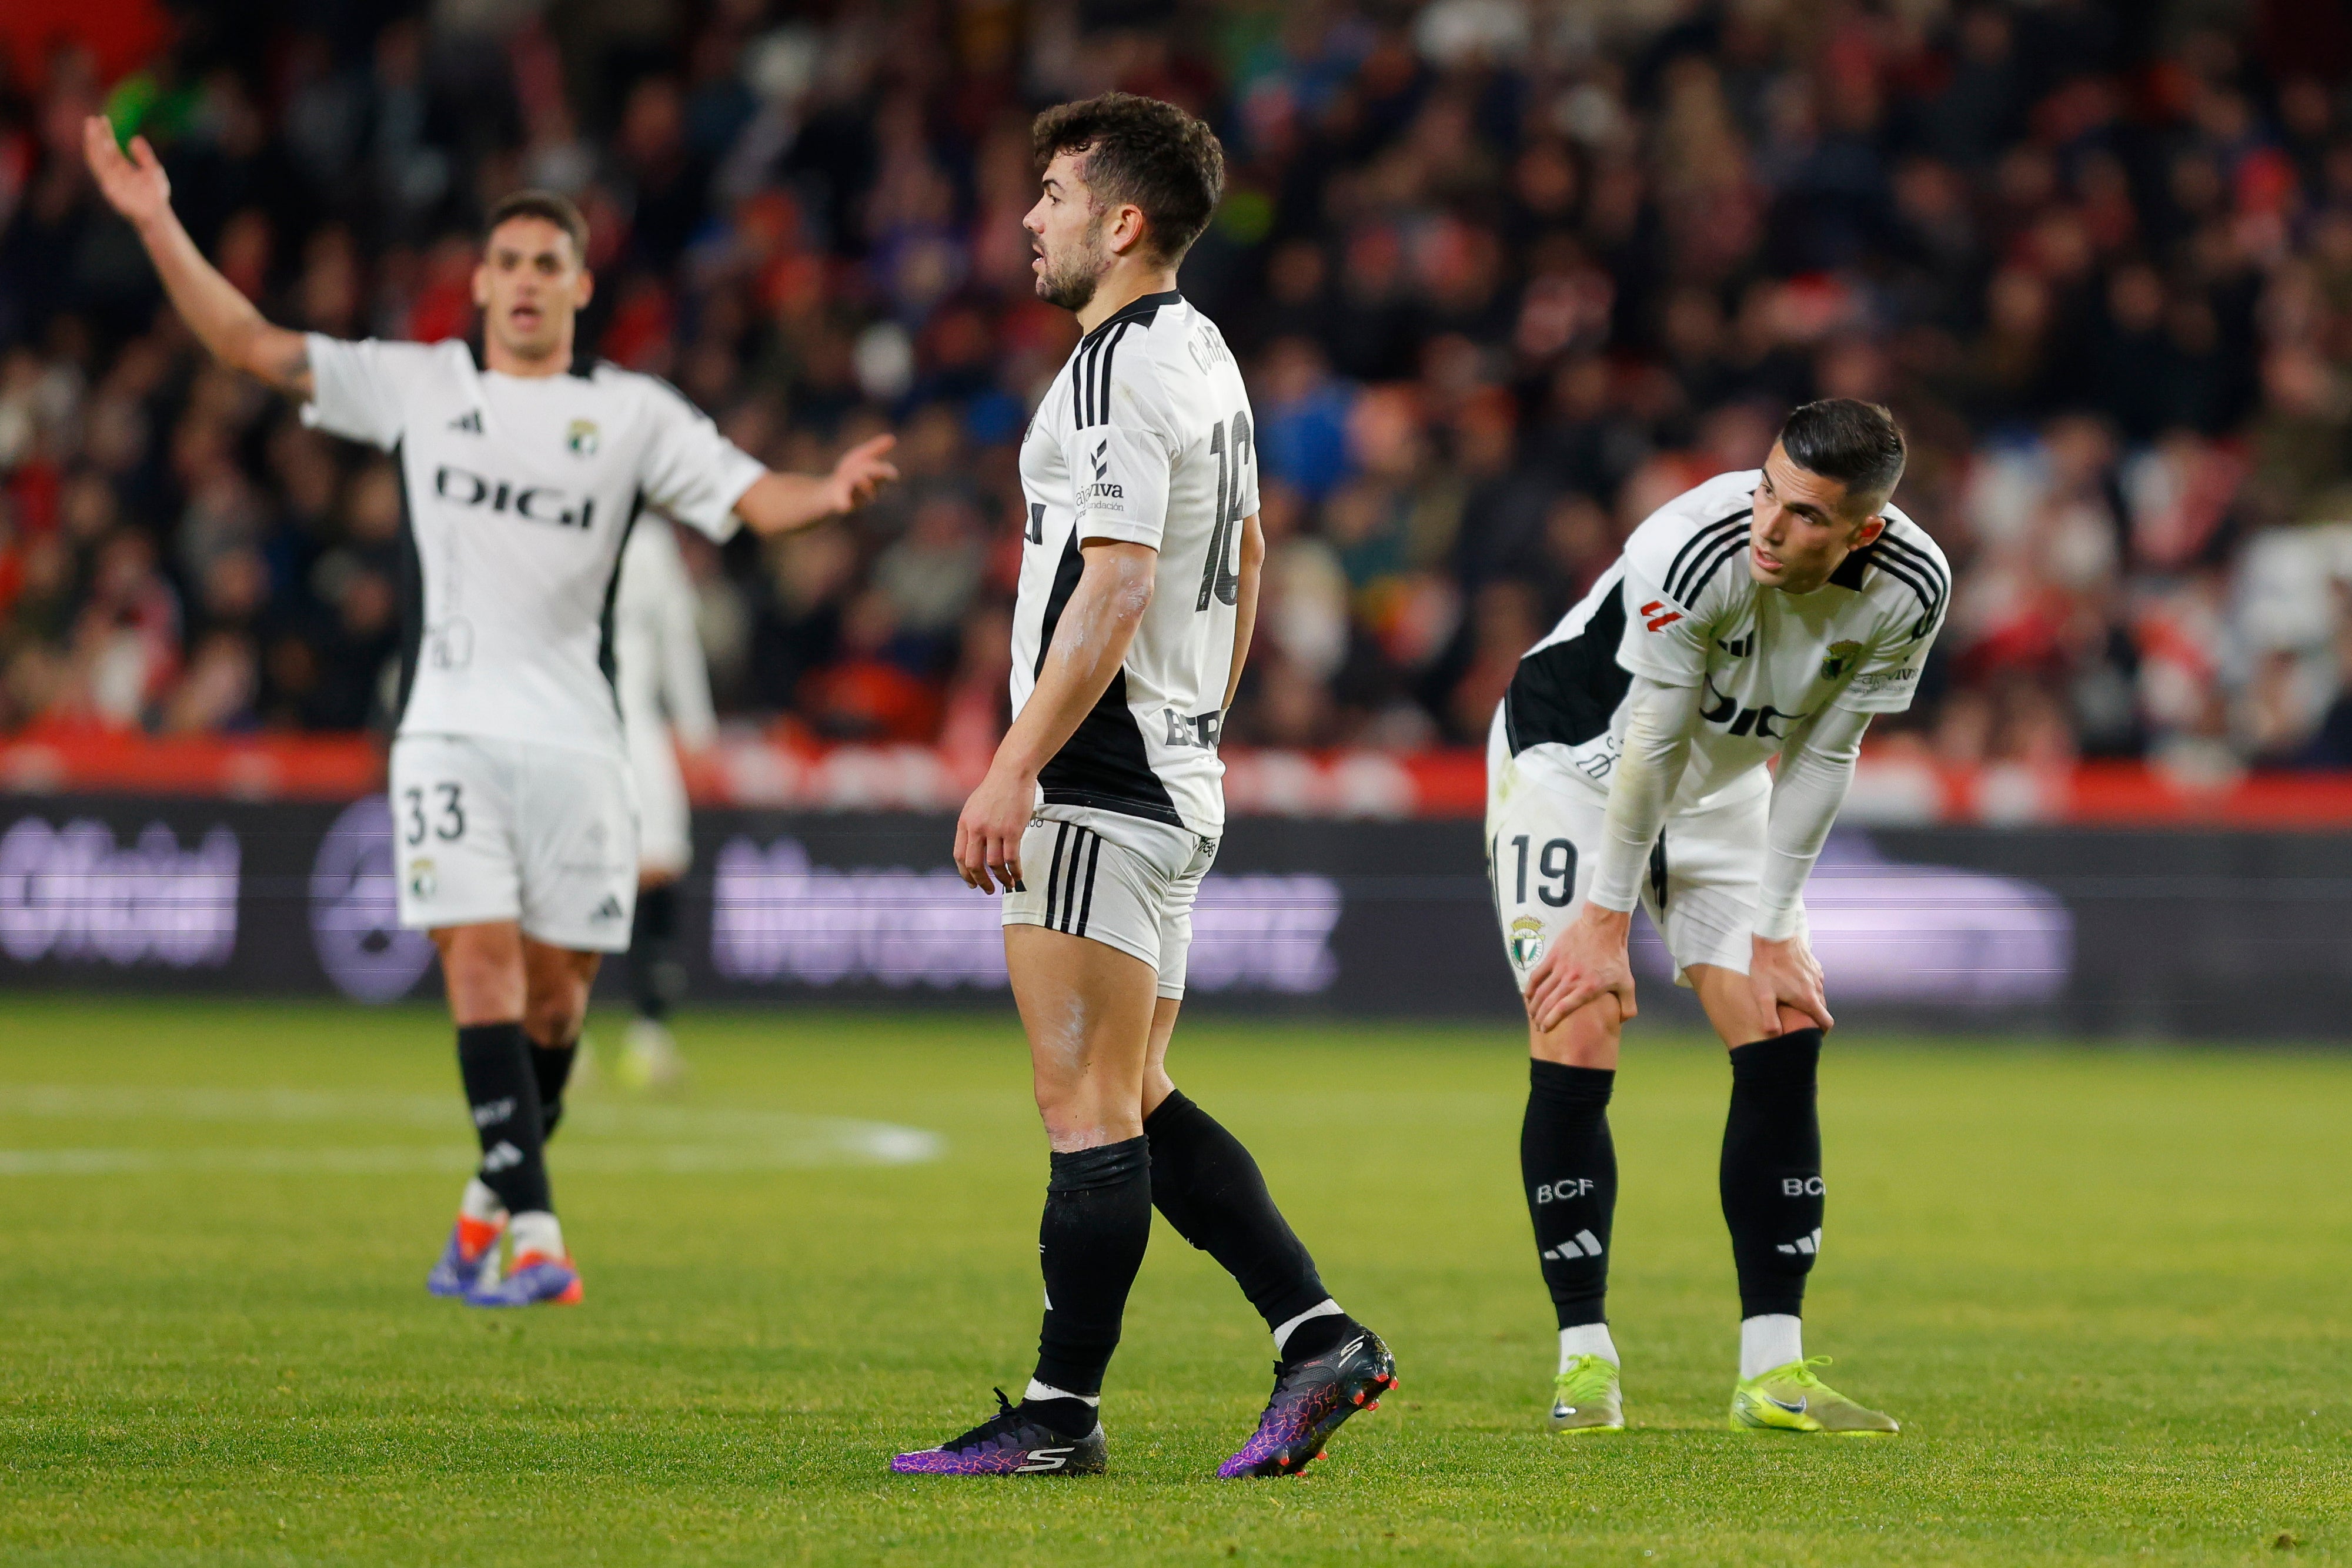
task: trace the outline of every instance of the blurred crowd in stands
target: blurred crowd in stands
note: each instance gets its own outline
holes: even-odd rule
[[[592,216],[595,352],[669,378],[766,461],[812,470],[875,428],[898,428],[907,482],[867,515],[764,547],[684,535],[722,714],[818,737],[992,745],[1005,706],[1007,619],[1021,529],[1014,444],[1076,330],[1030,294],[1028,116],[1042,104],[1118,87],[1178,100],[1212,119],[1229,152],[1228,195],[1181,277],[1249,367],[1259,423],[1269,573],[1255,665],[1228,733],[1255,744],[1402,747],[1478,741],[1516,659],[1591,581],[1647,510],[1714,472],[1757,464],[1788,406],[1823,394],[1888,402],[1914,444],[1899,502],[1943,543],[1959,582],[1918,709],[1886,739],[1961,763],[2145,756],[2187,770],[2352,764],[2352,41],[2341,6],[1819,0],[1443,0],[1422,7],[1341,3],[622,4],[244,6],[205,0],[146,68],[112,82],[69,44],[0,72],[0,727],[350,728],[381,722],[395,623],[401,499],[388,460],[307,433],[288,403],[205,362],[160,300],[133,237],[95,198],[78,153],[80,117],[100,106],[158,143],[198,243],[275,319],[334,335],[465,336],[477,214],[525,183],[572,193]]]

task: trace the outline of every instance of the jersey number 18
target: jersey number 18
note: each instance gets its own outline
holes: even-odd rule
[[[1229,427],[1221,423],[1213,429],[1210,444],[1218,460],[1216,510],[1195,612],[1206,612],[1213,598],[1230,607],[1237,602],[1238,575],[1227,565],[1238,541],[1243,517],[1244,467],[1254,456],[1252,426],[1246,410],[1234,414]]]

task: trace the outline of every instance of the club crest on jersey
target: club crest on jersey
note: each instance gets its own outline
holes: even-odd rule
[[[1862,650],[1862,644],[1859,641],[1843,640],[1831,644],[1827,650],[1821,667],[1821,675],[1823,680],[1835,680],[1849,669]]]
[[[592,457],[597,453],[600,444],[599,428],[594,422],[583,418],[571,421],[567,431],[566,446],[572,454],[583,458]]]
[[[405,880],[411,896],[420,899],[430,899],[437,890],[437,878],[434,861],[420,857],[408,864]]]
[[[1508,928],[1507,947],[1514,967],[1524,972],[1539,961],[1547,946],[1542,923],[1532,916],[1522,916],[1513,921]]]

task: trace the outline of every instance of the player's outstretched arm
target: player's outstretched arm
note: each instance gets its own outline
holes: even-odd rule
[[[1800,727],[1784,749],[1775,777],[1749,977],[1759,1015],[1778,1032],[1789,1012],[1798,1014],[1826,1030],[1834,1023],[1826,1003],[1824,976],[1804,936],[1801,893],[1852,782],[1870,715],[1831,706]]]
[[[201,254],[171,207],[169,180],[146,138],[133,136],[126,157],[106,117],[91,116],[85,120],[85,155],[101,193],[139,235],[175,309],[207,349],[225,363],[247,371],[289,395],[308,398],[314,388],[304,334],[274,326]]]
[[[858,508],[873,498],[883,486],[898,479],[898,471],[887,458],[897,437],[887,434],[871,438],[844,454],[828,475],[814,476],[770,471],[753,483],[736,502],[733,511],[754,531],[764,536],[788,532]]]
[[[1632,915],[1646,865],[1686,763],[1699,704],[1699,687],[1671,685],[1636,674],[1629,696],[1632,711],[1622,753],[1612,776],[1603,841],[1584,905],[1531,972],[1525,1002],[1531,1020],[1542,1030],[1554,1030],[1578,1009],[1604,995],[1616,995],[1624,1019],[1636,1016],[1637,1009],[1627,949]]]
[[[1035,806],[1038,774],[1069,739],[1118,671],[1155,590],[1158,551],[1147,545],[1098,538],[1083,544],[1083,572],[1060,618],[1031,695],[1001,742],[986,777],[966,802],[957,826],[953,861],[967,883],[984,892],[1012,891],[1021,878],[1020,846]]]
[[[1237,695],[1253,636],[1266,547],[1257,512],[1244,517],[1238,555],[1234,643],[1228,681],[1220,712],[1229,712]]]

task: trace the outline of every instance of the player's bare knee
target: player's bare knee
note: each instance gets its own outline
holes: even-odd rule
[[[1536,1059],[1570,1066],[1612,1070],[1616,1067],[1624,1014],[1617,996],[1606,993],[1579,1009],[1554,1030],[1545,1030],[1530,1024],[1530,1055]]]
[[[551,1048],[565,1046],[577,1040],[584,1025],[586,998],[584,988],[566,988],[565,993],[532,996],[527,1004],[524,1023],[526,1034],[534,1045]]]

